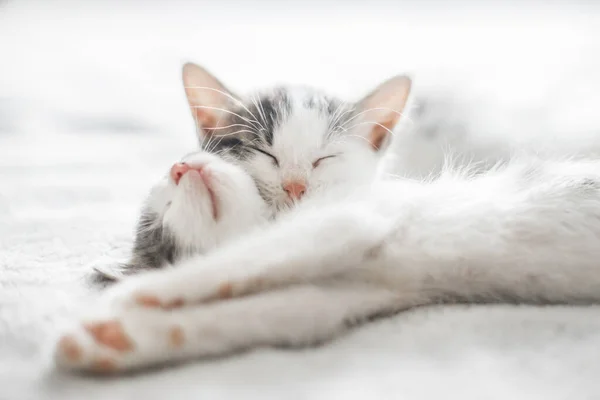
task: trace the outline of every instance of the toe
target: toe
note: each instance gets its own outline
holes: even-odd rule
[[[85,325],[85,330],[94,338],[95,342],[104,346],[120,352],[127,352],[133,350],[134,346],[132,341],[125,333],[121,323],[118,321],[114,320],[105,322],[88,324]]]

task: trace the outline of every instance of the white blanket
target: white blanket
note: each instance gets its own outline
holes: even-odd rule
[[[439,83],[458,70],[486,87],[494,86],[499,99],[513,92],[521,105],[562,101],[582,127],[598,122],[598,102],[587,107],[544,82],[549,80],[570,86],[584,73],[598,74],[598,30],[592,23],[599,11],[589,6],[585,14],[568,7],[542,8],[522,5],[521,14],[510,14],[510,8],[471,10],[458,6],[441,11],[371,1],[365,4],[320,3],[319,9],[292,3],[287,15],[272,1],[243,10],[237,1],[218,7],[212,3],[194,2],[11,2],[0,7],[0,400],[41,399],[307,399],[585,399],[600,398],[600,307],[569,307],[449,306],[418,309],[363,326],[322,347],[294,351],[262,349],[224,359],[203,361],[147,374],[102,380],[58,374],[48,366],[45,351],[57,328],[73,313],[85,309],[95,292],[86,279],[89,264],[101,259],[118,259],[126,254],[139,204],[147,189],[175,158],[194,147],[192,122],[185,105],[179,79],[180,63],[189,59],[206,65],[235,89],[244,90],[279,81],[304,82],[353,96],[396,72],[417,71],[424,81],[435,77]],[[579,85],[579,96],[599,93],[598,80]],[[505,120],[496,114],[494,122]]]

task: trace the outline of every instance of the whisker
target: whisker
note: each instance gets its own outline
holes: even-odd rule
[[[263,131],[267,131],[264,124],[266,124],[266,116],[262,107],[262,105],[258,100],[258,95],[255,95],[250,97],[250,99],[256,107],[258,112],[262,119],[261,128],[262,126]]]
[[[371,145],[371,142],[366,138],[362,136],[358,135],[345,135],[343,140],[338,141],[341,143],[344,139],[354,137],[358,138],[363,140],[370,145]]]
[[[358,123],[351,126],[347,128],[345,128],[345,131],[348,131],[358,126],[366,124],[371,124],[376,125],[382,128],[387,131],[390,135],[394,136],[395,134],[394,132],[385,126],[379,123],[372,121],[365,121]]]
[[[344,110],[343,108],[347,106],[347,104],[342,102],[340,104],[334,113],[332,118],[332,122],[330,124],[330,128],[332,128],[336,126],[344,115],[350,112],[354,112],[355,107],[351,106]]]
[[[239,105],[245,110],[254,118],[256,123],[256,116],[247,108],[243,102],[230,94],[212,87],[198,86],[184,86],[185,89],[201,89],[210,90],[221,94],[232,100],[237,104]],[[195,107],[197,106],[192,106]]]
[[[368,112],[373,111],[381,110],[390,111],[411,122],[414,122],[407,115],[394,109],[382,107],[377,107],[375,108],[370,108],[362,111],[356,114],[350,118],[345,122],[345,125],[362,115]]]
[[[212,148],[206,148],[205,151],[210,152],[212,153],[223,137],[224,138],[230,136],[238,135],[238,134],[247,132],[248,133],[253,134],[257,133],[253,130],[242,129],[237,131],[226,134],[220,135],[213,135],[211,138],[213,144],[214,144]]]
[[[217,107],[205,106],[191,106],[191,108],[198,108],[212,110],[216,110],[221,111],[228,114],[234,115],[243,120],[251,124],[255,123],[259,125],[260,128],[260,123],[257,122],[259,121],[249,119],[249,118],[244,117],[230,110],[225,109]]]
[[[216,154],[220,156],[221,157],[225,157],[229,156],[232,150],[231,146],[226,148],[222,149],[215,153],[213,154]]]
[[[249,125],[243,124],[231,124],[229,125],[220,127],[210,128],[210,129],[215,131],[220,130],[227,129],[233,127],[244,127],[250,129],[254,129],[254,127]]]
[[[346,122],[342,124],[338,124],[346,114],[350,113],[354,111],[354,108],[350,108],[346,110],[340,113],[340,114],[335,121],[330,124],[329,129],[330,130],[328,134],[329,137],[333,137],[341,133]]]
[[[211,144],[213,143],[214,137],[215,136],[212,131],[218,129],[216,128],[211,128],[211,133],[209,136],[208,142],[205,147],[209,149],[211,148]],[[216,123],[217,127],[220,125],[222,119],[222,115],[219,115],[219,118]],[[214,147],[216,147],[217,143],[216,144],[215,142]],[[213,150],[214,150],[214,148],[210,149]]]
[[[263,103],[258,100],[261,100],[257,98],[258,105],[262,113],[263,117],[263,121],[266,125],[267,124],[266,115],[266,113],[264,109]]]
[[[243,133],[245,132],[254,134],[257,132],[253,130],[243,129],[237,131],[221,135],[215,135],[215,137],[220,138],[222,138],[239,134],[239,133]]]

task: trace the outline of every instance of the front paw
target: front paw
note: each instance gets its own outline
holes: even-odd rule
[[[129,309],[133,307],[154,308],[169,310],[189,305],[213,301],[213,300],[226,299],[233,297],[241,286],[242,281],[233,281],[222,276],[217,272],[201,274],[174,269],[145,273],[141,275],[127,278],[106,291],[103,300],[111,309]]]
[[[54,347],[54,360],[57,367],[63,369],[77,371],[84,371],[99,374],[110,374],[149,366],[166,361],[170,358],[176,359],[178,353],[184,346],[186,339],[181,327],[175,324],[164,323],[167,316],[140,311],[134,313],[120,314],[78,322],[60,336]]]
[[[130,277],[125,279],[107,290],[100,301],[112,310],[129,309],[136,307],[150,308],[171,309],[181,307],[185,305],[186,301],[184,294],[179,290],[176,282],[171,283],[161,274],[149,273],[142,276]]]
[[[64,369],[91,371],[98,373],[109,373],[123,370],[127,364],[127,359],[135,356],[137,346],[135,342],[124,329],[122,323],[119,319],[93,321],[88,323],[79,323],[61,335],[55,346],[54,353],[54,359],[57,366]]]

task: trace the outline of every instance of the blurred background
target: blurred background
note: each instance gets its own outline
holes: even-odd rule
[[[376,0],[232,1],[38,0],[0,0],[0,288],[0,389],[29,390],[29,395],[8,398],[38,398],[37,387],[29,384],[35,369],[30,368],[53,326],[72,311],[87,290],[80,280],[88,264],[101,257],[126,255],[139,205],[147,190],[175,159],[194,148],[197,142],[181,84],[181,65],[188,60],[205,66],[233,91],[242,92],[279,83],[311,85],[354,100],[391,75],[407,73],[413,76],[417,93],[449,99],[443,118],[453,118],[457,103],[461,121],[471,118],[477,131],[494,132],[597,130],[600,125],[600,1],[486,1]],[[251,368],[240,372],[259,380],[283,382],[285,369]],[[421,379],[411,380],[408,367],[403,386],[416,392],[436,390],[436,385],[420,385]],[[467,368],[463,378],[449,384],[458,389],[476,385]],[[374,341],[366,357],[389,354]],[[543,379],[553,380],[550,369],[538,369]],[[481,379],[490,383],[511,368]],[[358,368],[348,376],[365,376]],[[347,388],[348,381],[340,378],[338,384]],[[350,370],[364,360],[347,364]],[[215,390],[226,390],[216,380]]]
[[[412,74],[419,83],[437,87],[464,83],[505,92],[506,97],[525,102],[544,102],[547,96],[561,97],[570,85],[580,85],[582,76],[598,76],[600,40],[598,24],[600,4],[594,1],[384,1],[268,1],[143,1],[127,0],[87,1],[32,1],[6,0],[0,2],[0,117],[0,131],[15,133],[50,131],[82,134],[103,131],[129,133],[189,129],[180,82],[180,66],[184,61],[192,60],[205,66],[233,88],[242,91],[277,83],[299,83],[322,87],[340,95],[353,96],[363,92],[391,75],[404,72]],[[576,89],[584,91],[588,84]]]
[[[78,165],[102,154],[102,161],[119,160],[120,168],[135,168],[148,152],[153,161],[156,149],[168,161],[195,145],[192,122],[185,104],[179,71],[183,62],[191,60],[208,68],[233,90],[241,92],[279,83],[312,85],[354,100],[393,74],[408,73],[414,77],[416,89],[468,97],[472,115],[485,115],[489,124],[506,130],[514,127],[510,121],[528,114],[540,126],[562,124],[567,130],[575,125],[597,126],[595,118],[600,78],[600,3],[593,1],[335,1],[331,0],[253,1],[137,1],[133,0],[79,1],[48,1],[0,0],[0,177],[7,180],[6,169],[32,172],[32,166]],[[2,191],[13,196],[21,181]],[[8,207],[4,198],[0,210]]]

